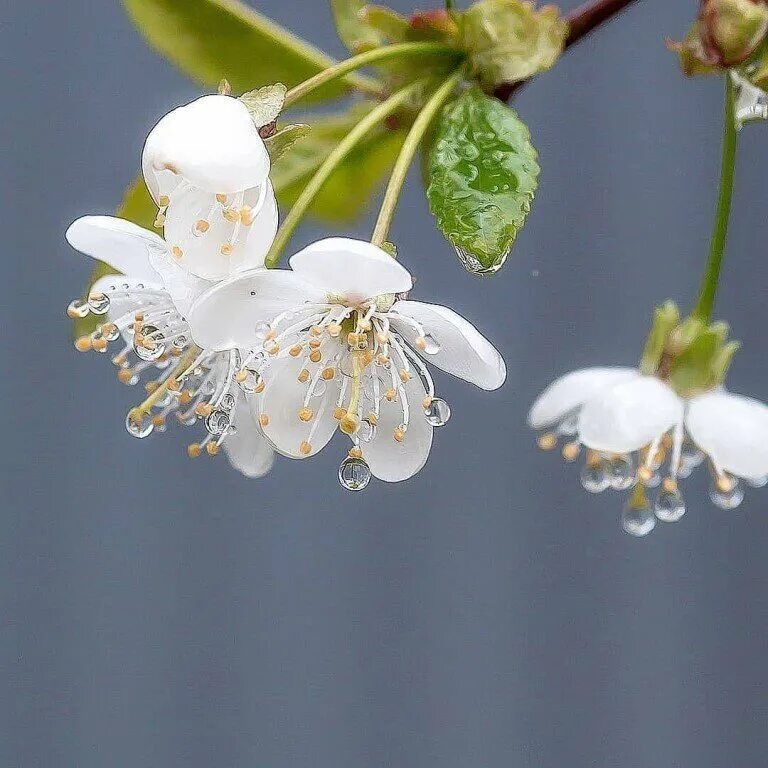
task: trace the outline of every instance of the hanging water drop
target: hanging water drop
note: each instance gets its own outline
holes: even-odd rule
[[[642,537],[648,535],[654,528],[656,524],[656,517],[653,510],[648,503],[638,504],[631,501],[625,506],[621,516],[621,525],[624,531],[629,534],[636,537]]]
[[[105,293],[99,292],[89,294],[88,301],[88,306],[91,312],[97,315],[104,315],[109,311],[110,305],[110,299]]]
[[[655,505],[655,514],[657,518],[663,522],[672,523],[679,521],[684,516],[686,509],[683,497],[679,490],[670,490],[666,488],[661,491]]]
[[[134,437],[141,439],[145,438],[152,433],[154,426],[152,419],[147,414],[137,414],[132,411],[126,416],[125,425],[128,433]]]
[[[225,410],[215,410],[207,416],[205,423],[206,428],[211,435],[218,436],[223,434],[228,428],[230,424],[230,416]]]
[[[427,422],[434,427],[439,427],[443,426],[449,421],[451,414],[451,409],[447,402],[441,398],[435,397],[424,410]]]
[[[86,317],[90,312],[90,308],[87,302],[80,299],[76,299],[69,303],[67,311],[68,316],[73,319]]]
[[[340,464],[338,476],[340,484],[346,489],[355,492],[365,490],[371,479],[371,472],[367,463],[362,458],[348,457]]]
[[[437,340],[430,333],[426,333],[424,337],[424,345],[423,349],[424,353],[431,355],[437,354],[441,350],[441,346]]]
[[[726,478],[726,479],[715,481],[710,485],[709,494],[711,501],[719,508],[723,510],[733,510],[740,506],[744,499],[744,490],[741,484],[736,480],[732,478]]]
[[[606,490],[611,485],[610,470],[610,464],[605,460],[601,460],[597,462],[588,462],[582,469],[580,476],[581,483],[584,489],[590,493],[597,494]]]
[[[631,456],[619,456],[613,458],[610,462],[610,484],[613,489],[619,491],[623,491],[632,488],[635,483],[635,470],[633,460]]]

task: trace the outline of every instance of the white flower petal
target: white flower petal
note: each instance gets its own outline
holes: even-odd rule
[[[158,277],[150,262],[150,254],[164,253],[167,249],[164,241],[156,234],[125,220],[109,216],[86,216],[78,219],[69,226],[65,237],[72,247],[83,253],[107,264],[116,270],[132,278],[157,282]]]
[[[738,395],[720,391],[708,393],[691,400],[686,417],[686,427],[693,441],[723,469],[739,477],[758,478],[768,474],[768,406],[756,400]]]
[[[579,418],[579,437],[586,446],[595,450],[616,453],[625,453],[638,450],[666,432],[682,420],[684,408],[681,400],[668,385],[656,378],[648,376],[640,376],[621,382],[599,394],[584,405]]]
[[[570,413],[581,407],[594,397],[620,382],[639,377],[639,373],[636,369],[624,367],[592,367],[571,372],[557,379],[537,398],[529,412],[528,421],[530,428],[538,430],[554,426]]]
[[[399,398],[395,401],[382,400],[375,437],[370,444],[361,443],[363,454],[374,476],[385,482],[398,482],[408,479],[420,471],[427,461],[432,444],[433,428],[424,417],[422,404],[427,394],[419,377],[415,377],[403,385],[410,408],[409,424],[403,441],[399,442],[394,439],[394,431],[403,421],[403,411]]]
[[[243,204],[252,207],[253,222],[247,226],[239,223],[234,224],[224,218],[222,206],[212,202],[215,198],[209,193],[194,187],[189,187],[175,194],[166,214],[164,234],[169,246],[177,246],[181,252],[180,263],[193,274],[211,280],[220,280],[234,273],[263,266],[265,257],[274,239],[278,224],[277,204],[271,183],[267,181],[259,187],[248,190],[243,197]],[[208,229],[202,234],[194,228],[199,220],[208,223]],[[223,245],[232,245],[231,254],[224,256],[221,251]]]
[[[302,280],[292,271],[259,269],[243,273],[215,285],[200,297],[191,308],[188,319],[194,339],[199,346],[213,350],[221,350],[235,348],[253,348],[261,343],[257,333],[257,324],[271,321],[282,312],[300,308],[304,303],[324,301],[325,294]]]
[[[175,174],[175,184],[182,177],[194,186],[213,193],[229,194],[260,186],[267,178],[270,170],[269,155],[245,105],[236,98],[220,95],[203,96],[188,105],[173,110],[161,119],[149,134],[144,147],[142,165],[146,182],[155,200],[162,194],[170,194],[171,190],[164,183],[164,175]]]
[[[271,469],[274,463],[274,452],[262,433],[253,415],[245,397],[241,395],[238,399],[234,415],[235,434],[228,434],[222,445],[223,449],[233,467],[249,478],[258,478],[267,474]]]
[[[187,271],[171,256],[167,252],[151,254],[150,260],[153,268],[162,281],[163,286],[170,296],[176,308],[182,316],[186,317],[189,312],[194,301],[213,284],[210,281],[197,277]]]
[[[343,296],[354,303],[383,294],[407,291],[412,287],[412,278],[409,272],[386,252],[368,242],[346,238],[329,238],[314,243],[290,258],[290,267],[304,279],[332,294]]]
[[[460,315],[443,306],[413,301],[397,301],[393,307],[390,320],[394,329],[417,351],[416,340],[421,334],[413,325],[397,317],[398,313],[414,320],[421,325],[426,333],[433,337],[439,348],[434,354],[421,354],[426,361],[485,390],[494,390],[502,385],[506,377],[506,368],[503,358],[491,343]]]
[[[110,299],[110,306],[107,315],[108,320],[113,322],[128,313],[135,313],[138,308],[136,296],[131,295],[130,291],[141,290],[140,286],[144,288],[154,289],[159,292],[163,291],[164,287],[157,278],[152,282],[131,278],[124,275],[108,275],[97,280],[91,288],[91,293],[106,293]],[[115,295],[115,290],[129,292],[123,295]]]
[[[300,382],[298,377],[306,361],[302,355],[296,358],[288,356],[274,362],[264,374],[266,385],[264,392],[252,399],[258,417],[266,417],[267,424],[262,422],[263,433],[279,453],[292,458],[307,458],[316,454],[328,443],[338,427],[338,423],[333,416],[339,390],[338,377],[327,383],[324,394],[320,397],[312,397],[309,406],[314,413],[313,419],[308,422],[301,421],[298,414],[303,407],[309,384]],[[306,454],[301,451],[301,446],[304,441],[310,442],[311,450]]]

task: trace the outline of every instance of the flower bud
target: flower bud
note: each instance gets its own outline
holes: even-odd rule
[[[702,6],[699,19],[699,29],[701,40],[709,59],[723,67],[730,67],[742,63],[753,54],[768,32],[768,0],[705,0]]]

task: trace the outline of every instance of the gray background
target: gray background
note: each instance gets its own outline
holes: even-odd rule
[[[620,496],[586,497],[572,468],[536,451],[523,419],[533,397],[556,374],[586,364],[636,361],[654,304],[668,297],[690,300],[707,247],[718,163],[722,89],[716,81],[685,82],[662,38],[682,35],[696,3],[644,0],[523,91],[516,105],[533,132],[543,166],[542,187],[529,224],[504,272],[488,281],[467,277],[434,229],[415,177],[402,203],[394,231],[403,259],[420,279],[419,297],[455,306],[487,332],[507,358],[510,380],[490,395],[443,375],[438,384],[455,411],[420,476],[400,486],[372,485],[364,495],[345,494],[334,479],[342,445],[303,465],[283,459],[266,481],[245,481],[219,461],[188,462],[179,432],[140,443],[127,435],[121,421],[137,392],[118,386],[108,361],[74,353],[63,308],[84,286],[90,266],[62,242],[65,227],[76,215],[111,209],[137,167],[143,135],[160,114],[198,94],[198,89],[147,48],[114,1],[4,2],[0,13],[2,236],[2,302],[0,600],[0,766],[65,767],[467,768],[471,766],[752,767],[765,764],[768,745],[766,679],[768,491],[751,491],[741,510],[726,514],[707,503],[702,472],[685,486],[690,510],[685,520],[638,542],[617,527]],[[718,309],[745,343],[732,371],[731,388],[766,399],[765,320],[768,126],[751,126],[743,135],[729,260]],[[261,1],[257,7],[341,56],[325,2]],[[321,231],[304,229],[302,242]]]

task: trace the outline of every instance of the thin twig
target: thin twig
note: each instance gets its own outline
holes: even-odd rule
[[[569,32],[565,45],[566,49],[577,43],[601,25],[622,11],[637,0],[591,0],[570,13],[567,18],[569,25]],[[497,88],[494,95],[502,101],[508,101],[521,85],[527,81],[518,81],[513,83],[506,83]]]

